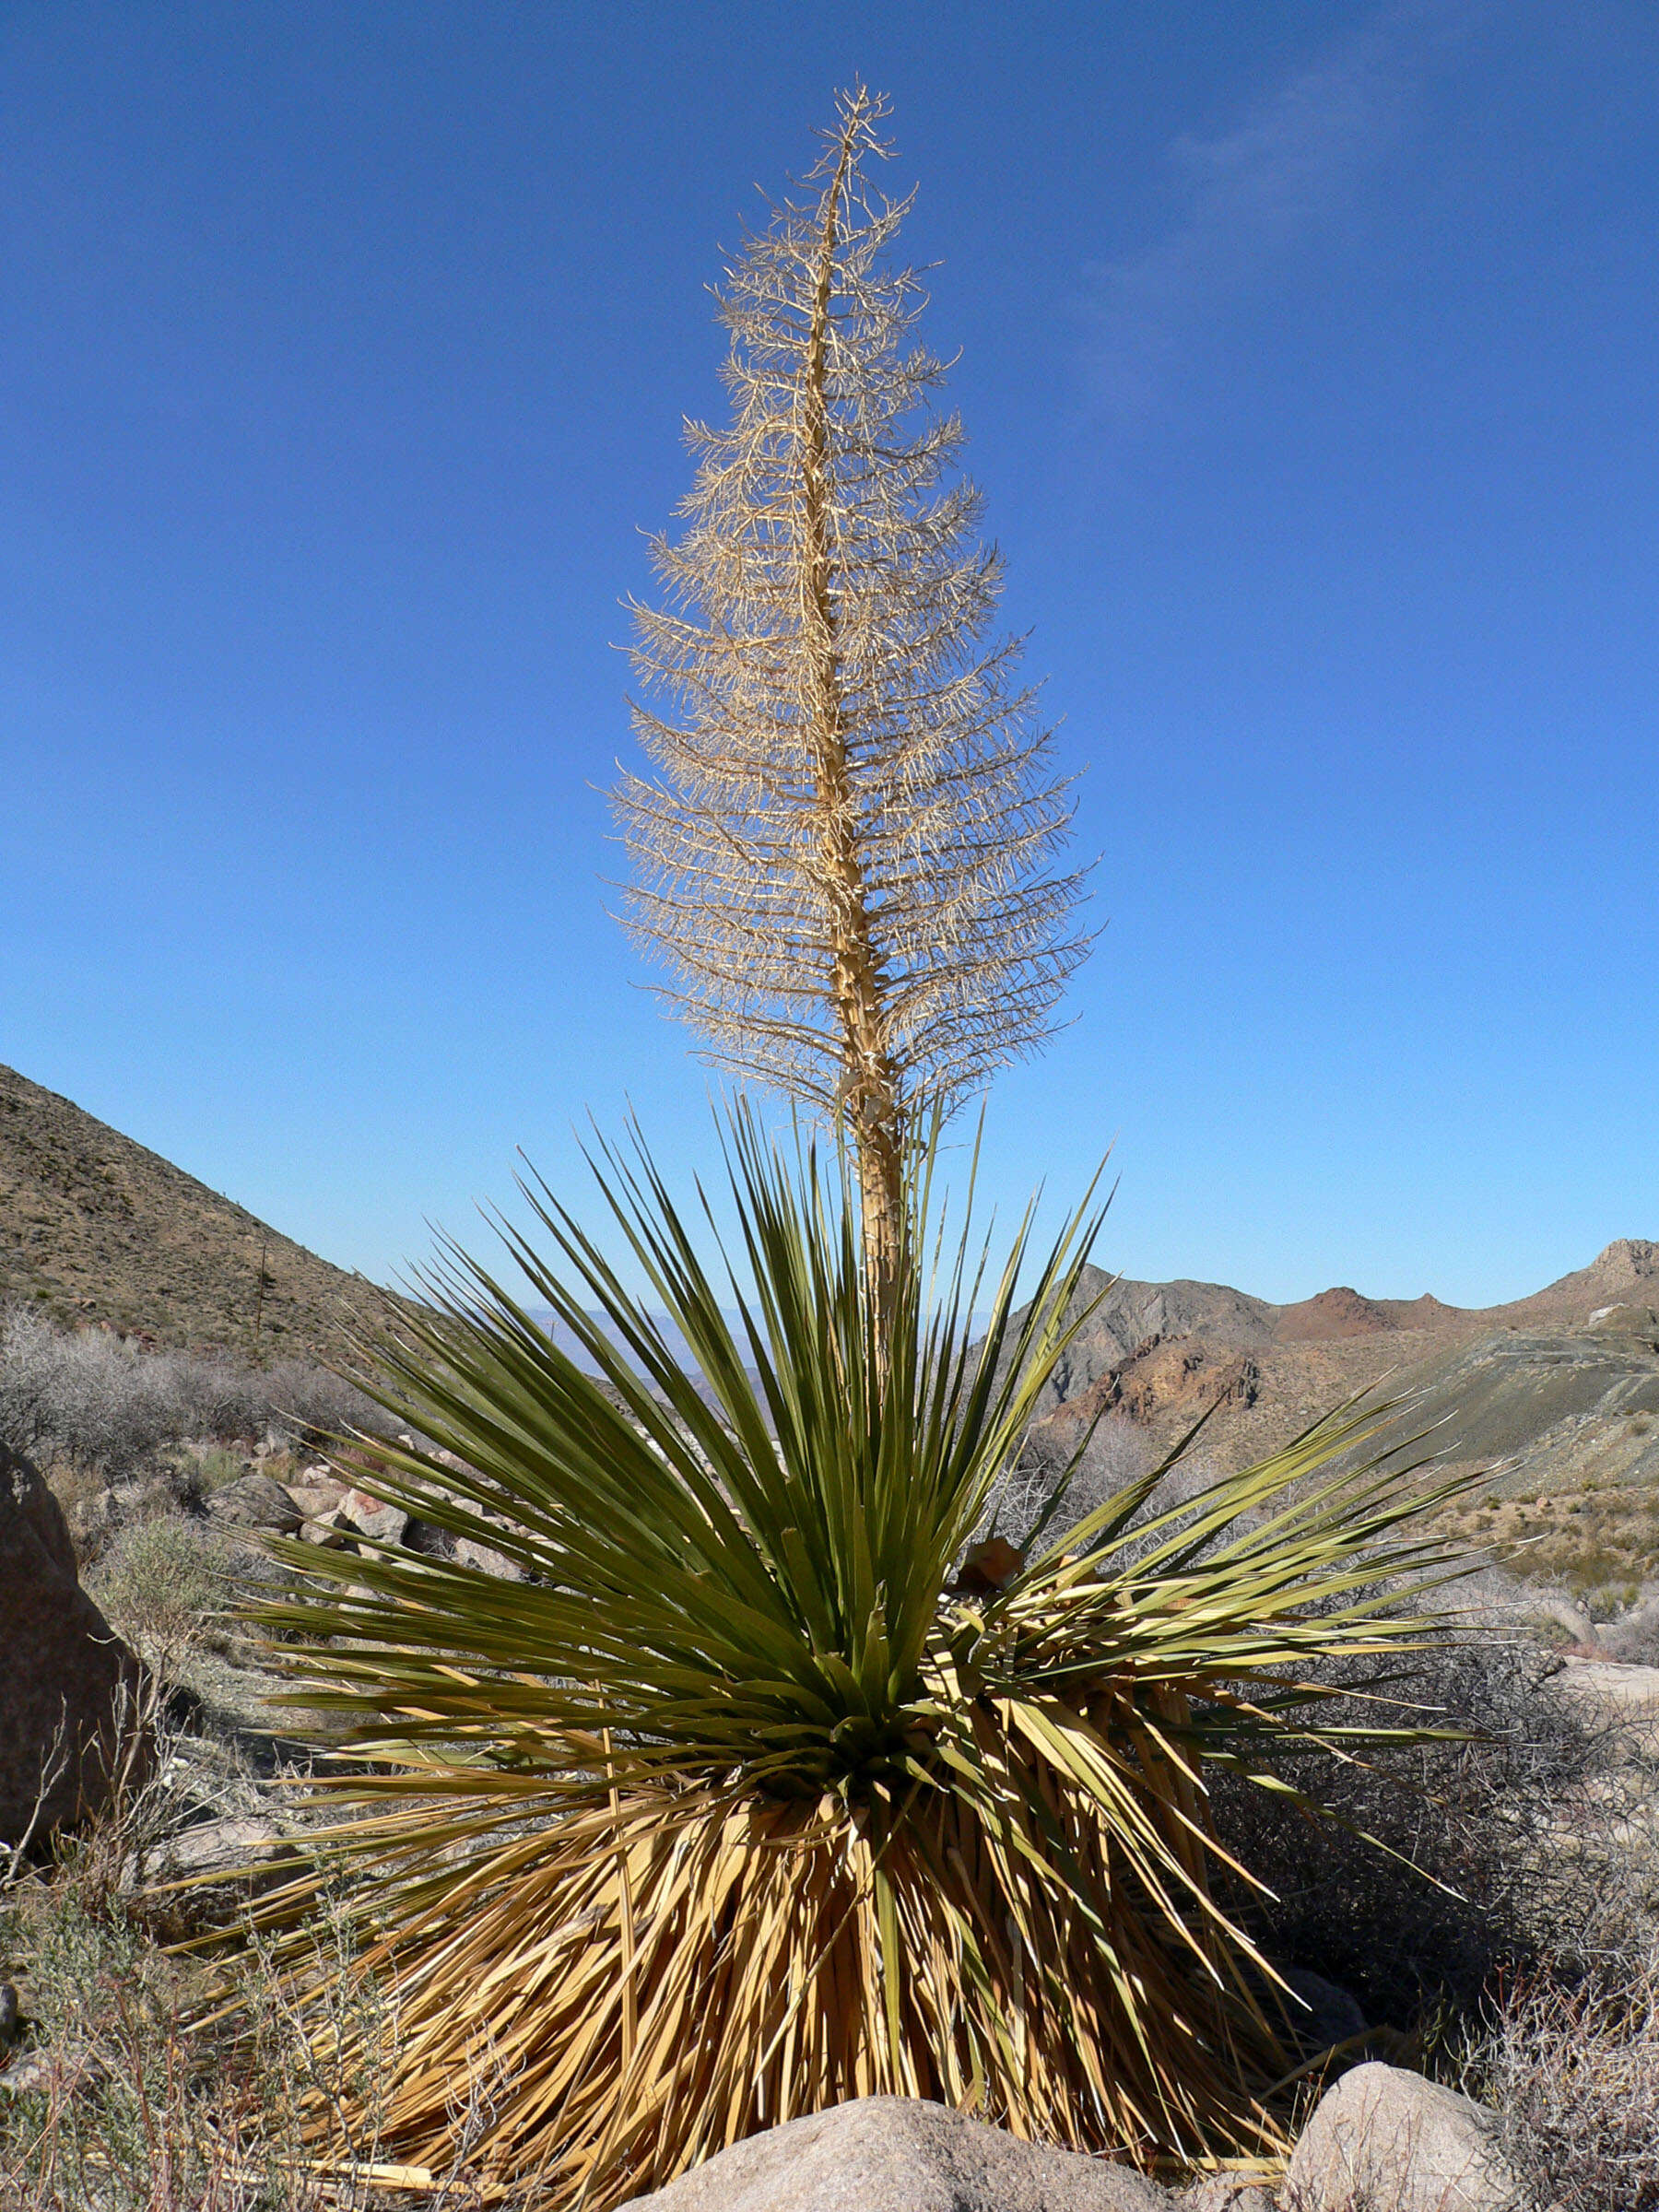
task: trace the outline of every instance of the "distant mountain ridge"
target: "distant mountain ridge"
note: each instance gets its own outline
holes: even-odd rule
[[[376,1296],[365,1280],[335,1266],[162,1158],[9,1067],[0,1066],[0,1300],[20,1300],[69,1324],[102,1323],[164,1346],[221,1347],[254,1359],[338,1355],[346,1316]]]
[[[1585,1321],[1598,1304],[1659,1301],[1659,1242],[1624,1238],[1609,1243],[1592,1264],[1521,1300],[1484,1309],[1451,1307],[1428,1293],[1411,1300],[1368,1298],[1348,1286],[1336,1286],[1300,1301],[1279,1305],[1223,1285],[1184,1278],[1160,1284],[1120,1277],[1094,1327],[1105,1330],[1124,1352],[1149,1335],[1210,1335],[1241,1346],[1334,1340],[1390,1331],[1462,1331],[1533,1321]],[[1097,1296],[1113,1278],[1092,1265],[1084,1271],[1084,1302]]]
[[[553,1342],[585,1371],[597,1372],[596,1364],[566,1324],[557,1318],[551,1308],[535,1307],[526,1309],[531,1319],[547,1330]],[[691,1364],[691,1350],[679,1328],[665,1312],[648,1308],[649,1317],[656,1326],[673,1358],[685,1364]],[[620,1349],[618,1333],[599,1309],[584,1309],[602,1335]],[[725,1321],[741,1348],[747,1348],[739,1313],[735,1309],[722,1309]]]
[[[1517,1484],[1535,1478],[1659,1482],[1659,1242],[1624,1238],[1609,1244],[1593,1262],[1525,1298],[1487,1309],[1455,1309],[1428,1295],[1414,1300],[1372,1300],[1344,1285],[1293,1304],[1277,1305],[1225,1286],[1192,1281],[1151,1285],[1088,1270],[1081,1302],[1107,1294],[1058,1367],[1043,1400],[1046,1422],[1060,1441],[1102,1411],[1128,1417],[1165,1441],[1208,1411],[1204,1449],[1219,1465],[1237,1465],[1265,1453],[1334,1404],[1382,1384],[1416,1399],[1413,1421],[1433,1427],[1437,1446],[1452,1463],[1512,1459]]]

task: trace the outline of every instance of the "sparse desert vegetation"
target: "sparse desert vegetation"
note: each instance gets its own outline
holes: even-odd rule
[[[0,1444],[43,1467],[68,1515],[83,1563],[96,1559],[124,1529],[179,1509],[198,1512],[212,1494],[261,1466],[280,1479],[314,1456],[323,1441],[359,1427],[375,1430],[383,1417],[362,1394],[312,1361],[286,1360],[256,1368],[222,1351],[194,1352],[154,1348],[100,1327],[68,1328],[17,1303],[0,1311]]]
[[[453,2073],[431,2136],[413,2157],[396,2089],[415,2027],[391,1959],[367,1959],[361,1875],[311,1856],[326,1813],[303,1786],[341,1723],[272,1706],[286,1657],[263,1639],[309,1629],[255,1630],[244,1608],[318,1595],[328,1618],[319,1653],[360,1651],[349,1619],[442,1562],[506,1622],[559,1579],[543,1495],[537,1526],[491,1482],[467,1499],[460,1453],[422,1465],[427,1494],[402,1496],[384,1445],[324,1454],[324,1432],[356,1424],[384,1439],[400,1419],[320,1370],[265,1369],[56,1328],[27,1309],[0,1327],[4,1441],[37,1453],[76,1529],[86,1590],[148,1666],[159,1759],[98,1820],[11,1863],[0,1900],[0,1979],[18,1993],[0,2094],[0,2200],[22,2212],[198,2212],[474,2202],[519,2090],[519,2061],[503,2049]],[[1602,1673],[1636,1682],[1655,1644],[1642,1555],[1617,1531],[1645,1526],[1643,1501],[1624,1488],[1513,1501],[1488,1485],[1441,1509],[1440,1534],[1488,1547],[1464,1630],[1400,1663],[1382,1713],[1357,1662],[1326,1672],[1321,1727],[1391,1720],[1452,1734],[1335,1761],[1312,1744],[1273,1753],[1275,1773],[1335,1817],[1315,1819],[1218,1765],[1206,1783],[1217,1839],[1267,1887],[1215,1893],[1301,1999],[1268,2012],[1289,2056],[1344,2041],[1332,2070],[1359,2056],[1423,2070],[1480,2100],[1536,2205],[1580,2212],[1649,2212],[1659,2204],[1659,2136],[1653,2101],[1659,1706],[1609,1703]],[[965,1543],[1027,1548],[1049,1505],[1048,1542],[1131,1500],[1114,1571],[1143,1574],[1163,1543],[1189,1539],[1192,1565],[1259,1529],[1261,1506],[1237,1495],[1227,1524],[1194,1531],[1218,1472],[1198,1447],[1162,1477],[1151,1428],[1108,1410],[1078,1456],[1043,1422],[979,1509]],[[300,1874],[308,1906],[276,1928],[267,1883]],[[310,1532],[278,1561],[259,1512]],[[1286,2094],[1285,2124],[1325,2077],[1318,2065]],[[523,2185],[514,2203],[559,2202],[558,2187]],[[1618,1541],[1617,1578],[1594,1572],[1597,1551]],[[230,1953],[175,1947],[234,1934]],[[303,1571],[308,1548],[335,1594]]]
[[[1592,1483],[1581,1488],[1566,1486],[1521,1499],[1492,1489],[1444,1518],[1448,1532],[1485,1553],[1521,1583],[1568,1593],[1598,1622],[1612,1622],[1635,1608],[1646,1589],[1659,1583],[1659,1489],[1645,1483]]]

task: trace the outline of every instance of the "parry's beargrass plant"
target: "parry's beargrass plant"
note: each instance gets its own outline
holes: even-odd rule
[[[1038,1265],[1027,1220],[993,1288],[983,1256],[929,1230],[932,1152],[912,1162],[909,1243],[880,1319],[848,1177],[771,1147],[740,1111],[728,1146],[739,1241],[715,1276],[643,1149],[594,1162],[622,1242],[695,1364],[549,1193],[528,1193],[561,1264],[506,1230],[527,1303],[457,1252],[377,1356],[383,1399],[435,1448],[381,1450],[385,1497],[519,1563],[518,1584],[435,1557],[285,1554],[312,1572],[312,1594],[265,1609],[298,1700],[330,1716],[343,1811],[314,1887],[345,1883],[359,1968],[396,1993],[399,2068],[378,2113],[383,2157],[444,2165],[458,2087],[485,2068],[496,2085],[483,2171],[497,2182],[538,2175],[558,2204],[617,2205],[758,2129],[868,2092],[934,2097],[1032,2137],[1144,2157],[1269,2151],[1281,2142],[1271,1973],[1212,1894],[1206,1764],[1254,1772],[1265,1746],[1321,1735],[1310,1666],[1335,1654],[1377,1659],[1419,1641],[1428,1623],[1382,1592],[1437,1556],[1403,1526],[1417,1502],[1399,1473],[1331,1471],[1368,1433],[1350,1413],[1147,1524],[1154,1468],[1065,1534],[969,1540],[1085,1310],[1077,1288],[1099,1217],[1084,1208]],[[1407,1735],[1383,1707],[1331,1735],[1339,1752]],[[304,1883],[264,1908],[293,1927],[295,1985],[305,1984]],[[549,1305],[596,1373],[565,1355],[532,1312]]]

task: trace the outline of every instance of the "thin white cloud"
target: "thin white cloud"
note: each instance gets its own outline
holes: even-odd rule
[[[1408,129],[1420,106],[1421,86],[1438,53],[1488,11],[1483,0],[1418,0],[1418,4],[1389,6],[1262,99],[1232,130],[1212,139],[1180,136],[1168,154],[1179,178],[1179,215],[1169,231],[1140,253],[1091,271],[1092,379],[1096,398],[1116,413],[1137,414],[1155,399],[1163,378],[1196,331],[1295,245],[1337,218],[1357,186]]]

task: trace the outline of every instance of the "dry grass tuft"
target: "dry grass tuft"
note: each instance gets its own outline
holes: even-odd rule
[[[1561,2212],[1659,2212],[1659,1959],[1651,1956],[1627,1979],[1569,1984],[1545,1977],[1523,1983],[1510,1990],[1465,2055],[1463,2084],[1500,2114],[1501,2147],[1540,2206],[1559,2206]]]
[[[164,1736],[148,1776],[123,1792],[106,1817],[61,1842],[50,1864],[14,1865],[0,1888],[0,1979],[20,1997],[9,2048],[0,2048],[0,2196],[5,2212],[365,2212],[409,2202],[381,2153],[382,2085],[392,2077],[397,2030],[396,2010],[372,1974],[358,1971],[347,1922],[324,1900],[307,1925],[314,1990],[336,2046],[355,2053],[353,2071],[321,2062],[315,2011],[302,2021],[256,1933],[240,1948],[235,1971],[236,2016],[228,2019],[206,2001],[224,1981],[176,1946],[222,1915],[223,1890],[153,1892],[145,1876],[193,1807],[169,1786],[173,1748]],[[452,2110],[452,2155],[446,2172],[423,2178],[422,2202],[438,2212],[464,2212],[479,2202],[467,2165],[490,2120],[491,2078],[481,2069]],[[341,2116],[328,2160],[321,2165],[299,2124],[302,2109],[321,2106]]]

